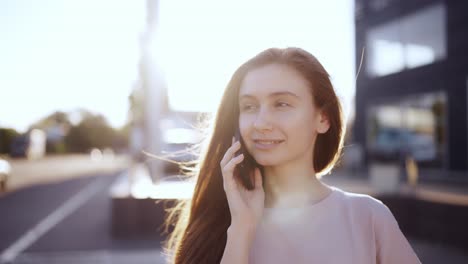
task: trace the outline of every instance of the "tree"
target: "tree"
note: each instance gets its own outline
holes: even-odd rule
[[[101,115],[86,114],[83,118],[79,124],[71,127],[68,134],[65,138],[65,144],[67,149],[71,152],[89,152],[93,148],[97,148],[101,149],[109,147],[113,147],[113,144],[118,137],[117,131],[108,125],[106,119]]]
[[[60,111],[57,111],[41,119],[32,125],[31,124],[31,128],[38,128],[44,130],[46,130],[51,127],[56,126],[63,126],[67,127],[71,125],[68,114],[64,112]]]
[[[71,126],[71,122],[68,113],[61,111],[56,111],[41,119],[30,126],[30,130],[34,128],[41,129],[47,133],[46,153],[52,153],[61,154],[67,152],[66,147],[64,143],[64,138]]]

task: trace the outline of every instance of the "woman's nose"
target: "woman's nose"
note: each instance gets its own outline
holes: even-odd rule
[[[254,128],[259,131],[261,132],[265,131],[269,131],[272,130],[272,126],[270,118],[271,118],[271,114],[265,109],[260,109],[260,111],[258,111],[254,122]]]

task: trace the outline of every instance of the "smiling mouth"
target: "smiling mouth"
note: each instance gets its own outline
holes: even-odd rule
[[[278,146],[283,142],[285,141],[283,140],[253,140],[255,144],[255,148],[261,150],[270,150],[277,147]]]
[[[270,145],[274,144],[278,144],[284,141],[282,140],[254,140],[255,143],[258,144]]]

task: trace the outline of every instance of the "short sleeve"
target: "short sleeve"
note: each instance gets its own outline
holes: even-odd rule
[[[395,218],[386,205],[385,205],[379,201],[377,201],[375,210],[373,210],[373,223],[375,236],[377,264],[389,264],[393,263],[406,264],[419,264],[421,263],[408,241],[401,231]]]

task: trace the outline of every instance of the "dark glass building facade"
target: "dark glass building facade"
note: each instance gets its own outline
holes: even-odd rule
[[[355,0],[356,42],[356,70],[360,68],[356,88],[356,112],[353,135],[356,142],[363,146],[366,164],[375,159],[397,161],[410,157],[419,164],[421,181],[427,180],[468,182],[467,168],[468,160],[468,108],[467,104],[468,92],[468,1],[433,0],[421,1],[389,0]]]

